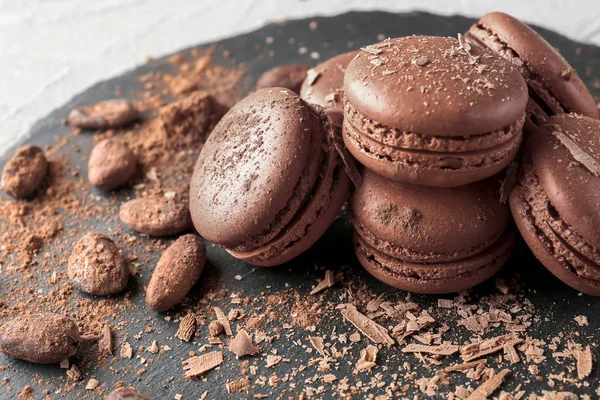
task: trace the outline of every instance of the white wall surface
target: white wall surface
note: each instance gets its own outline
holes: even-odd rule
[[[99,80],[107,79],[144,62],[146,56],[158,57],[186,47],[253,30],[271,21],[321,15],[335,15],[349,10],[428,11],[440,14],[459,14],[476,17],[493,10],[505,11],[524,20],[553,30],[580,41],[600,44],[600,0],[515,0],[493,1],[461,0],[408,0],[402,1],[380,0],[147,0],[0,0],[0,152],[23,137],[34,122]]]

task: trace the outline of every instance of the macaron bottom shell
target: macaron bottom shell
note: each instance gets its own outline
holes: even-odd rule
[[[584,293],[595,296],[600,296],[600,249],[595,249],[590,245],[561,219],[559,215],[553,211],[553,207],[542,189],[530,165],[525,164],[523,173],[518,184],[512,191],[509,198],[509,203],[517,226],[526,243],[539,261],[556,277],[573,288]]]
[[[428,151],[426,147],[422,149],[402,148],[382,143],[365,134],[359,129],[353,125],[350,118],[346,117],[344,121],[343,132],[344,141],[348,149],[361,164],[383,176],[396,181],[439,187],[456,187],[482,180],[498,173],[508,165],[516,156],[522,141],[522,129],[525,119],[524,115],[518,121],[503,129],[504,134],[508,139],[491,147],[461,151]],[[466,137],[461,139],[453,138],[454,145],[462,139],[464,144],[458,147],[470,148],[468,143],[472,138]],[[423,141],[435,141],[435,136]]]
[[[399,289],[422,294],[442,294],[462,291],[473,287],[493,276],[503,266],[510,256],[514,245],[514,230],[509,228],[492,246],[473,256],[460,260],[427,264],[411,262],[391,257],[373,247],[359,235],[355,231],[354,238],[355,252],[359,261],[368,272],[376,278],[386,284]]]
[[[326,156],[326,160],[314,185],[314,189],[305,204],[292,221],[275,239],[256,250],[245,252],[228,251],[231,255],[252,265],[268,267],[276,266],[291,260],[310,248],[325,232],[336,218],[347,196],[349,185],[349,179],[335,150],[331,147]]]

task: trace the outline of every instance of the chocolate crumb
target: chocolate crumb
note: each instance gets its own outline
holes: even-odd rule
[[[124,359],[131,359],[133,355],[133,350],[131,346],[128,342],[124,342],[122,345],[120,353],[120,357]]]
[[[356,371],[361,372],[365,371],[370,370],[376,366],[376,360],[378,352],[378,347],[370,345],[360,351],[360,358],[355,366]]]
[[[226,385],[226,387],[228,394],[233,394],[241,392],[248,392],[250,388],[250,380],[248,377],[244,377],[238,379],[234,381],[228,382]]]
[[[229,349],[232,352],[239,358],[248,355],[254,355],[260,352],[260,348],[252,344],[252,338],[246,331],[242,329],[238,333],[232,341],[230,342]]]
[[[83,376],[78,367],[74,364],[66,372],[69,379],[69,380],[73,381],[77,381],[81,380]]]

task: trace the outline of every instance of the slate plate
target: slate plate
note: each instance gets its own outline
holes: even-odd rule
[[[469,27],[475,20],[457,16],[445,17],[422,13],[395,14],[379,12],[353,12],[330,18],[314,18],[269,25],[257,31],[218,42],[215,63],[229,62],[219,57],[223,50],[229,50],[237,62],[244,62],[251,77],[255,79],[265,70],[275,65],[287,63],[316,63],[310,53],[318,52],[321,61],[342,52],[376,42],[380,36],[391,37],[418,34],[455,36]],[[84,382],[93,376],[100,381],[102,387],[109,389],[118,381],[131,383],[156,399],[172,399],[178,392],[186,399],[196,399],[207,390],[207,398],[226,398],[225,382],[242,377],[237,361],[225,350],[225,362],[221,369],[209,372],[206,381],[187,381],[183,379],[180,360],[206,342],[207,326],[203,327],[194,344],[182,345],[174,336],[178,326],[147,310],[143,303],[144,292],[138,286],[131,299],[139,308],[128,310],[118,319],[133,321],[118,333],[117,352],[125,336],[135,348],[140,345],[150,346],[153,339],[174,349],[160,358],[140,377],[134,374],[141,366],[137,360],[117,360],[113,366],[117,371],[87,363],[82,368]],[[406,298],[406,293],[395,291],[376,281],[361,270],[353,254],[348,220],[343,216],[313,248],[297,259],[279,268],[253,270],[249,266],[232,258],[224,250],[208,246],[209,265],[192,294],[200,296],[205,282],[214,281],[231,291],[255,298],[286,289],[288,283],[304,298],[324,273],[313,268],[315,264],[336,270],[345,265],[346,280],[363,282],[375,294],[382,294],[391,300]],[[526,288],[523,292],[535,305],[537,317],[527,335],[548,340],[560,332],[571,332],[579,343],[597,345],[600,328],[600,302],[595,298],[579,294],[559,282],[537,262],[523,244],[519,243],[513,257],[500,275],[508,279],[518,273]],[[70,131],[59,123],[73,107],[111,98],[117,89],[126,94],[140,88],[139,77],[150,71],[167,71],[171,69],[166,57],[104,82],[98,83],[36,123],[27,142],[39,145],[51,144]],[[47,389],[53,398],[102,397],[96,392],[86,392],[81,384],[70,392],[65,392],[64,371],[55,366],[40,366],[9,359],[0,354],[0,365],[9,366],[0,375],[9,377],[13,392],[0,388],[0,399],[15,398],[18,390],[29,384],[33,385],[35,398],[42,398],[42,390]],[[577,43],[540,27],[539,32],[562,53],[583,78],[589,88],[594,88],[590,71],[600,71],[600,48]],[[316,356],[286,340],[285,335],[269,346],[293,362],[278,364],[274,370],[264,370],[264,355],[259,360],[260,374],[268,378],[275,371],[280,378]],[[397,347],[381,350],[380,359],[386,360],[386,368],[379,366],[374,372],[382,374],[383,387],[371,390],[368,394],[383,394],[391,381],[391,374],[398,373],[405,360],[416,366],[418,376],[432,377],[436,369],[422,369],[415,357],[401,353]],[[273,387],[256,385],[245,398],[257,393],[268,394],[270,398],[297,396],[304,386],[333,388],[319,380],[309,384],[304,381],[318,373],[314,366],[299,372],[295,379],[297,389],[292,391],[287,383]],[[546,364],[540,364],[542,380],[537,380],[527,373],[526,365],[508,366],[513,372],[502,388],[512,391],[520,382],[529,393],[549,390]],[[305,343],[308,335],[330,335],[333,331],[351,333],[355,330],[333,309],[323,310],[323,322],[313,334],[296,327],[294,340],[300,339]],[[367,346],[368,340],[364,338],[332,371],[338,378],[349,376],[351,386],[360,380],[368,382],[372,375],[352,375],[352,369],[360,348]],[[600,384],[600,377],[596,367],[587,387],[564,386],[565,390],[593,395]],[[460,344],[472,336],[466,329],[454,327],[448,338]],[[71,140],[86,155],[91,147],[91,135],[81,135]],[[497,293],[492,281],[475,288],[474,297]],[[438,296],[413,296],[413,300],[426,307],[436,307]],[[417,385],[411,382],[396,395],[411,397],[422,394]],[[449,386],[440,386],[439,395],[466,381],[461,376],[453,376]],[[136,341],[131,338],[149,324],[153,325],[154,333]],[[138,279],[140,284],[147,284],[154,263],[150,263]],[[587,315],[590,324],[581,328],[572,319],[579,314]],[[344,289],[338,288],[325,294],[326,299],[336,301]],[[569,360],[561,367],[554,362],[552,371],[557,374],[575,361]],[[72,166],[79,165],[81,155],[70,154]],[[32,384],[33,376],[46,380],[44,384]],[[2,166],[14,149],[10,149],[0,160]],[[309,21],[318,22],[318,30],[309,29]],[[8,286],[0,280],[0,297]],[[100,224],[96,229],[106,231],[111,224]],[[272,44],[265,46],[267,36],[275,39]],[[331,390],[316,397],[332,397]],[[297,49],[303,46],[309,50],[302,55]],[[246,276],[241,282],[234,279],[237,274]],[[153,359],[153,354],[144,352],[141,356]],[[282,304],[281,313],[290,312]],[[82,176],[86,175],[86,167],[82,165]],[[230,307],[225,300],[224,308]]]

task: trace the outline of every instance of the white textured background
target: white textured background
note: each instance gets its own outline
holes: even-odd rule
[[[600,44],[600,0],[519,0],[489,1],[468,0],[438,1],[414,0],[397,1],[387,0],[153,0],[0,0],[0,153],[27,133],[33,123],[95,82],[111,77],[144,62],[146,56],[158,57],[178,49],[256,29],[268,22],[275,20],[342,13],[349,10],[428,11],[443,14],[459,14],[474,17],[496,9],[507,12],[524,20],[556,31],[576,40]]]

